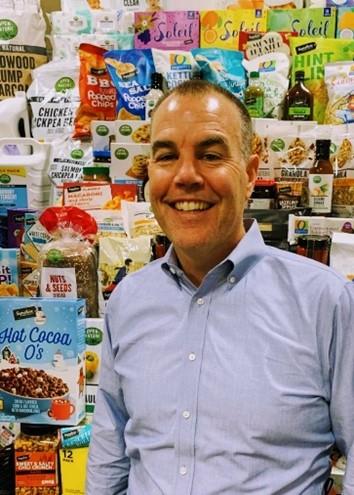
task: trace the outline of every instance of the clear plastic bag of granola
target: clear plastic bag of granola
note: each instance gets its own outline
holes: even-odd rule
[[[41,214],[39,219],[42,224],[53,237],[53,240],[44,245],[39,254],[40,286],[40,293],[41,297],[64,298],[84,298],[86,302],[86,317],[98,317],[98,285],[97,256],[94,241],[97,230],[97,224],[93,217],[83,210],[76,207],[49,207]]]

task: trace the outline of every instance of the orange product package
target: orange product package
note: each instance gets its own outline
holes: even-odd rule
[[[112,82],[103,57],[107,50],[97,46],[84,43],[79,46],[80,68],[80,79],[79,84],[80,100],[80,104],[77,110],[74,123],[74,138],[87,139],[91,138],[91,132],[90,128],[92,120],[97,120],[112,121],[116,119],[117,94]]]

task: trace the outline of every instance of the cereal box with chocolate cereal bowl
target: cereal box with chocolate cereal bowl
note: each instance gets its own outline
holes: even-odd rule
[[[239,49],[239,35],[241,31],[251,31],[262,32],[266,31],[267,15],[267,11],[259,9],[236,9],[232,10],[216,10],[202,11],[200,14],[200,48],[207,48]]]
[[[53,424],[76,425],[85,417],[85,301],[81,299],[16,298],[0,298],[0,312],[1,316],[0,333],[0,421],[18,421],[34,424]],[[61,285],[60,276],[53,276],[52,284]]]
[[[142,120],[144,121],[120,120],[115,121],[115,132],[116,142],[124,143],[139,144],[150,144],[150,121]]]
[[[112,143],[111,148],[111,160],[110,175],[113,180],[117,178],[123,178],[134,179],[143,181],[147,179],[147,170],[151,148],[149,144]]]
[[[172,11],[164,12],[136,12],[134,18],[135,34],[135,38],[134,42],[135,48],[150,48],[175,49],[183,49],[188,50],[199,46],[199,11]]]
[[[0,298],[9,297],[19,296],[19,249],[15,248],[0,248]]]

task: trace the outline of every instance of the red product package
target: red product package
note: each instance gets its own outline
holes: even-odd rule
[[[79,85],[80,99],[81,103],[77,111],[74,123],[74,138],[87,139],[91,138],[91,130],[90,128],[92,120],[101,120],[112,121],[116,119],[117,94],[112,82],[103,57],[107,50],[97,46],[84,43],[79,46],[80,68],[80,78]]]

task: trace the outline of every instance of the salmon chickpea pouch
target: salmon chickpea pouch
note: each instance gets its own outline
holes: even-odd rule
[[[100,120],[113,121],[116,117],[116,90],[113,85],[104,60],[104,55],[107,51],[100,47],[83,43],[79,47],[80,67],[80,76],[79,89],[81,102],[76,114],[74,125],[75,127],[74,138],[87,139],[91,138],[91,131],[90,129],[92,120]]]

